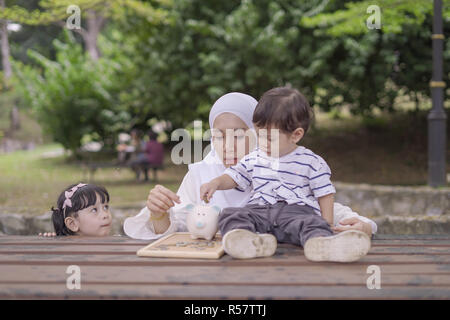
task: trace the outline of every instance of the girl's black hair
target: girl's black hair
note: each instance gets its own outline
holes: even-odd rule
[[[76,191],[71,197],[72,206],[63,209],[63,206],[66,199],[65,195],[65,191],[69,191],[79,183],[68,186],[60,195],[59,195],[56,208],[52,207],[52,219],[56,235],[59,236],[74,235],[75,233],[66,227],[65,222],[64,223],[65,218],[71,216],[76,218],[78,216],[77,212],[95,204],[97,200],[97,195],[99,196],[102,203],[108,203],[110,199],[109,193],[107,191],[104,187],[91,184],[88,184],[76,190]]]

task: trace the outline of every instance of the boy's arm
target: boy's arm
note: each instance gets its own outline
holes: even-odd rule
[[[204,184],[200,187],[200,197],[202,200],[209,201],[216,190],[228,190],[237,187],[238,185],[229,175],[225,174],[222,175],[212,180],[208,183]]]
[[[237,185],[237,184],[229,175],[225,174],[222,175],[216,178],[211,181],[212,183],[215,179],[216,180],[217,186],[217,190],[227,190],[235,188]]]
[[[239,161],[239,163],[234,166],[230,167],[225,170],[224,174],[212,180],[208,183],[202,185],[200,189],[200,196],[201,200],[209,201],[216,190],[227,190],[239,187],[242,192],[252,186],[251,175],[252,164],[248,162],[248,158],[252,156],[252,152]]]
[[[330,225],[332,228],[334,217],[334,194],[336,191],[331,181],[331,171],[324,159],[316,155],[317,159],[313,164],[315,164],[315,171],[310,178],[310,187],[314,196],[318,200],[322,216]]]
[[[327,221],[330,226],[334,226],[333,222],[334,212],[334,194],[332,193],[318,198],[319,205],[321,210],[322,217]]]

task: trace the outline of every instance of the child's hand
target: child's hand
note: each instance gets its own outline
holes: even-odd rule
[[[372,234],[372,228],[370,224],[362,221],[359,219],[355,217],[351,217],[351,218],[344,219],[340,221],[339,220],[339,225],[335,227],[332,227],[332,230],[337,233],[348,230],[357,230],[362,231],[369,235],[371,238]]]
[[[55,237],[56,235],[56,233],[54,232],[47,232],[43,233],[39,233],[39,236],[48,237]]]
[[[204,202],[209,202],[212,197],[214,193],[217,189],[218,187],[218,183],[214,180],[213,180],[208,183],[201,185],[200,190],[200,199],[206,201]]]

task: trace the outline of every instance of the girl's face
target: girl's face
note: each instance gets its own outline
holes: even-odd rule
[[[252,138],[251,132],[246,124],[236,115],[229,113],[222,113],[214,120],[212,133],[212,140],[214,148],[225,166],[227,168],[238,163],[241,158],[248,154],[250,150],[253,150],[255,143],[255,139]]]
[[[112,218],[111,214],[109,210],[109,203],[101,203],[101,198],[97,194],[97,199],[95,205],[90,206],[83,209],[77,212],[78,216],[77,218],[73,217],[67,217],[65,221],[68,228],[73,231],[79,235],[86,236],[107,236],[111,233]]]

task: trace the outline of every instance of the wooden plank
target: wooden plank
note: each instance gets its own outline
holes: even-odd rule
[[[124,246],[129,246],[133,248],[137,246],[143,247],[153,242],[146,241],[136,242],[136,241],[110,242],[91,242],[63,241],[59,242],[45,241],[39,241],[37,242],[10,242],[0,243],[0,250],[5,247],[12,248],[19,248],[24,246],[29,247],[49,246],[60,247],[62,246],[73,245],[79,246],[80,248],[84,247],[101,246],[109,246],[113,245]],[[371,246],[372,248],[383,247],[436,247],[448,248],[450,251],[450,242],[445,240],[413,240],[409,241],[397,240],[378,240],[376,241],[372,241]],[[278,248],[289,247],[289,244],[278,244]]]
[[[108,243],[112,242],[119,243],[150,243],[150,240],[142,240],[132,239],[126,236],[91,237],[68,236],[64,237],[57,237],[51,238],[39,236],[4,235],[0,237],[0,244],[10,242],[31,242],[42,241],[63,242],[86,243],[84,242],[93,243],[95,242],[100,243]],[[380,240],[385,241],[404,241],[406,242],[414,240],[421,241],[443,241],[447,240],[450,241],[450,235],[445,234],[429,235],[413,234],[415,235],[402,235],[380,234],[375,234],[372,238],[372,243]]]
[[[201,262],[197,260],[189,259],[151,258],[143,258],[133,255],[102,254],[102,255],[91,254],[87,255],[72,255],[68,253],[59,255],[51,254],[0,254],[0,265],[19,264],[34,265],[67,265],[68,263],[80,265],[95,265],[102,264],[106,266],[111,265],[126,265],[126,264],[139,266],[180,265],[223,265],[229,266],[246,264],[258,266],[263,265],[296,265],[313,264],[300,254],[292,255],[285,255],[281,252],[277,252],[275,257],[269,258],[261,258],[242,261],[233,259],[227,255],[223,256],[219,261],[205,261]],[[416,264],[434,264],[439,265],[444,264],[450,264],[450,255],[369,255],[364,257],[361,260],[351,263],[360,265],[381,264],[407,265]]]
[[[29,253],[52,254],[62,254],[66,253],[77,254],[136,254],[137,250],[141,249],[144,246],[138,245],[129,245],[125,246],[121,245],[96,245],[94,244],[90,246],[68,245],[63,246],[45,245],[32,245],[14,246],[0,246],[0,254],[22,254]],[[413,247],[397,246],[399,247],[383,246],[376,246],[371,248],[368,254],[371,255],[387,255],[410,254],[416,254],[421,255],[425,254],[450,255],[450,247],[425,247],[421,246]],[[299,247],[291,245],[278,247],[277,250],[284,249],[292,251],[293,254],[303,254],[303,250]]]
[[[111,246],[109,245],[128,246],[146,246],[154,241],[114,241],[110,242],[106,241],[96,241],[94,242],[70,240],[72,241],[49,241],[41,240],[39,241],[14,242],[12,241],[0,242],[0,248],[7,246],[7,247],[34,246],[46,246],[50,245],[55,247],[59,246],[76,245],[81,247],[94,245],[99,246],[104,245]],[[450,247],[450,241],[444,240],[376,240],[371,243],[372,247],[426,247]],[[289,244],[285,244],[279,243],[278,247],[289,246]]]
[[[82,284],[151,284],[158,285],[171,284],[234,285],[238,286],[247,285],[266,285],[270,284],[277,285],[296,286],[353,285],[366,285],[367,280],[372,273],[368,274],[366,266],[345,266],[317,265],[315,266],[291,267],[255,267],[251,266],[243,267],[237,266],[230,268],[215,266],[202,267],[198,266],[192,267],[183,266],[173,267],[155,267],[117,266],[113,267],[95,266],[80,266]],[[433,265],[428,265],[414,270],[392,266],[380,266],[381,274],[381,282],[384,287],[395,285],[450,287],[450,270],[436,273],[437,268]],[[66,272],[68,266],[29,266],[16,265],[12,266],[1,266],[0,271],[0,285],[16,283],[40,283],[44,285],[48,283],[58,283],[65,285],[69,276]]]
[[[129,256],[136,256],[136,252],[142,246],[119,246],[114,245],[92,246],[84,246],[68,245],[63,247],[57,246],[37,246],[29,245],[21,247],[11,247],[5,246],[0,249],[0,255],[20,254],[41,255],[47,257],[53,255],[70,255],[87,257],[93,255],[112,255],[119,256],[123,258]],[[450,254],[450,249],[439,247],[436,248],[432,247],[393,247],[383,246],[379,247],[371,248],[369,254],[362,259],[372,258],[374,255],[378,259],[388,259],[394,262],[400,262],[400,259],[394,259],[396,255],[401,256],[412,255],[441,256],[445,256]],[[273,257],[265,258],[267,260],[274,259],[278,261],[281,259],[295,259],[295,257],[303,256],[303,249],[292,245],[281,244]],[[439,260],[435,259],[436,262],[441,262],[449,261],[444,259]],[[412,261],[420,261],[420,258]],[[221,261],[227,257],[226,255]],[[427,258],[429,262],[429,257]]]
[[[374,240],[392,240],[396,239],[401,240],[413,240],[411,239],[420,240],[450,240],[450,235],[448,234],[418,234],[406,235],[384,234],[376,234],[372,236],[373,241]]]
[[[410,246],[411,247],[401,246],[396,247],[390,246],[379,246],[375,247],[371,247],[371,248],[368,254],[384,255],[397,254],[427,254],[446,255],[450,255],[450,247],[434,247],[414,246],[416,247]]]
[[[70,249],[73,247],[66,247],[72,245],[88,248],[89,252],[94,246],[106,246],[105,249],[111,249],[110,245],[126,246],[132,250],[124,250],[129,252],[147,245],[154,241],[142,240],[135,240],[123,237],[90,238],[64,237],[52,238],[15,236],[11,237],[0,237],[0,251],[3,250],[13,251],[17,253],[23,253],[24,251],[12,249],[21,247],[36,250],[42,245],[44,250],[50,249],[50,246],[59,247],[63,246]],[[440,254],[440,252],[435,251],[434,248],[443,248],[442,253],[447,254],[446,248],[450,249],[450,241],[444,240],[390,240],[376,240],[372,241],[372,248],[369,254],[376,254],[381,250],[386,250],[386,247],[410,248],[427,247],[431,248],[433,253]],[[407,249],[409,253],[422,254],[425,249]],[[299,248],[288,244],[279,244],[279,248],[288,247]],[[389,249],[390,252],[382,251],[391,254],[396,254],[396,249]],[[62,252],[51,249],[58,254]],[[5,239],[8,241],[1,241],[1,239]],[[35,239],[32,241],[29,239]]]
[[[6,235],[5,235],[0,236],[0,246],[2,243],[19,242],[28,242],[32,243],[39,242],[46,242],[57,243],[61,242],[74,243],[90,243],[88,244],[97,243],[138,243],[136,244],[144,243],[148,243],[152,241],[148,240],[139,240],[130,238],[126,236],[116,236],[98,237],[64,236],[53,237],[33,236]]]
[[[364,286],[273,286],[237,286],[231,285],[218,286],[212,285],[157,285],[149,284],[139,285],[135,284],[129,285],[108,285],[90,284],[82,285],[80,290],[69,290],[60,284],[49,284],[45,286],[41,284],[5,284],[0,287],[0,299],[134,299],[218,299],[222,300],[233,299],[365,299],[450,299],[450,289],[437,287],[395,286],[371,290]]]
[[[144,246],[148,244],[148,242],[91,242],[78,242],[74,241],[68,242],[69,241],[59,242],[46,242],[40,241],[42,242],[14,242],[0,243],[0,248],[4,247],[8,247],[17,246],[17,247],[24,246],[53,246],[57,247],[59,246],[76,245],[82,247],[91,246],[95,245],[96,246],[108,245],[107,246],[113,245],[120,246]]]
[[[109,244],[111,245],[97,245],[93,244],[89,246],[80,246],[75,244],[71,244],[63,246],[45,245],[37,245],[29,244],[31,245],[13,246],[0,246],[0,253],[31,253],[54,254],[68,253],[73,254],[100,254],[104,253],[125,254],[131,254],[135,255],[137,251],[143,246],[141,245],[126,245],[128,246]]]
[[[371,246],[373,247],[378,246],[389,246],[393,247],[400,246],[408,246],[419,247],[417,246],[426,247],[450,247],[450,241],[446,240],[375,240],[371,242]]]
[[[71,241],[62,241],[44,240],[33,242],[28,241],[26,242],[8,242],[0,243],[0,249],[3,250],[14,247],[36,248],[43,247],[46,249],[50,247],[65,247],[70,248],[74,246],[78,246],[81,248],[96,246],[100,247],[104,245],[106,249],[112,247],[121,247],[123,246],[133,248],[141,248],[154,241],[121,241],[115,242],[101,241],[97,240],[93,242],[87,241],[77,241],[72,239]],[[377,240],[372,242],[372,248],[397,247],[410,247],[415,248],[426,247],[437,248],[441,247],[444,252],[447,248],[450,252],[450,242],[444,241],[421,240],[407,241],[406,242],[398,240]],[[279,243],[277,248],[285,248],[300,249],[300,247],[291,244]]]
[[[434,241],[430,238],[388,238],[373,241],[369,255],[352,264],[314,263],[307,261],[299,247],[286,244],[280,244],[275,255],[267,258],[247,260],[235,260],[228,256],[209,261],[190,259],[138,258],[136,252],[150,241],[138,241],[122,237],[95,238],[91,239],[72,237],[66,237],[62,239],[40,238],[30,241],[30,237],[0,237],[0,298],[125,298],[206,299],[284,298],[389,299],[450,299],[450,249],[444,237]],[[82,271],[82,290],[68,290],[65,286],[67,265],[78,264]],[[366,288],[367,267],[373,264],[380,266],[382,290],[370,290]]]
[[[141,245],[143,246],[152,242],[151,240],[137,240],[122,236],[112,237],[79,237],[75,236],[61,237],[49,237],[27,236],[0,236],[0,247],[6,245],[66,245],[70,244],[83,246],[84,245],[109,245],[113,244],[118,245]]]

